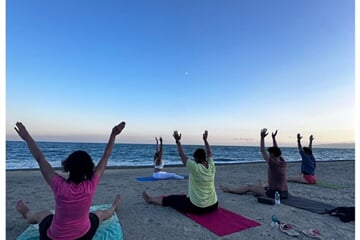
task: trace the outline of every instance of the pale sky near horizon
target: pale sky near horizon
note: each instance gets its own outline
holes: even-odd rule
[[[6,140],[20,140],[13,128],[16,121],[23,121],[36,140],[106,142],[112,126],[123,120],[128,123],[119,141],[134,143],[154,143],[154,136],[163,136],[165,143],[173,143],[172,130],[179,130],[183,135],[183,144],[200,144],[203,130],[209,130],[209,142],[213,144],[238,145],[258,145],[260,129],[265,127],[272,131],[278,129],[279,144],[295,146],[297,132],[303,133],[306,144],[310,133],[315,135],[315,144],[355,142],[355,12],[354,1],[340,0],[211,1],[81,1],[45,1],[21,0],[6,2]]]

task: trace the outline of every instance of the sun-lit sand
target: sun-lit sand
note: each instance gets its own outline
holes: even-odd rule
[[[147,204],[141,196],[144,189],[151,195],[157,195],[183,193],[187,192],[187,180],[166,180],[151,182],[139,182],[134,178],[150,176],[152,172],[152,168],[115,168],[107,169],[94,197],[94,204],[111,203],[118,192],[121,196],[121,203],[117,211],[123,230],[125,240],[155,239],[153,240],[209,239],[292,239],[288,236],[270,226],[271,216],[273,212],[273,206],[258,203],[255,197],[250,194],[240,195],[225,193],[219,189],[219,185],[231,186],[249,183],[266,182],[267,178],[267,167],[265,163],[251,163],[247,164],[225,165],[217,165],[216,180],[219,206],[260,222],[262,225],[219,238],[214,234],[173,209]],[[28,225],[15,208],[17,200],[23,199],[33,211],[53,208],[54,201],[50,188],[46,184],[38,170],[6,171],[6,229],[7,239],[14,239],[26,229]],[[355,161],[327,161],[325,162],[318,162],[317,173],[320,185],[315,186],[293,183],[289,183],[289,193],[328,203],[337,206],[355,206]],[[318,229],[326,239],[355,239],[355,222],[345,223],[338,218],[326,214],[322,215],[291,207],[282,204],[278,213],[280,220],[284,222],[294,224],[299,230],[313,228]],[[298,174],[300,163],[288,163],[288,175],[294,175]],[[188,175],[184,167],[170,167],[165,169],[179,174]],[[300,235],[306,239],[311,239]]]

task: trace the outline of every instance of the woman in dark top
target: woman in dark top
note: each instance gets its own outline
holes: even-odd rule
[[[297,135],[297,141],[298,149],[302,159],[301,166],[301,172],[299,176],[289,177],[288,177],[287,181],[290,182],[294,182],[308,184],[316,184],[317,179],[316,178],[315,172],[316,166],[316,161],[314,155],[313,157],[312,148],[312,143],[314,139],[313,135],[310,135],[309,140],[309,146],[307,147],[302,147],[301,142],[302,137],[299,132]]]
[[[288,190],[286,174],[286,164],[285,160],[281,157],[281,151],[277,144],[276,140],[277,130],[272,134],[273,143],[273,147],[269,147],[266,152],[265,145],[265,138],[268,134],[266,128],[260,130],[261,132],[260,149],[264,160],[268,163],[268,186],[264,186],[259,184],[255,185],[250,185],[250,184],[243,186],[232,188],[225,187],[220,184],[220,188],[225,192],[240,194],[243,194],[248,192],[252,192],[258,195],[267,197],[274,198],[275,192],[279,192],[281,199],[287,198],[288,194]]]

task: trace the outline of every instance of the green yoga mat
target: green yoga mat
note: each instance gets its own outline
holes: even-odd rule
[[[320,181],[317,181],[317,183],[310,186],[312,186],[325,188],[334,189],[341,189],[345,187],[337,184],[336,184],[324,182]]]
[[[115,211],[111,218],[108,219],[102,222],[102,223],[97,230],[97,231],[93,239],[94,240],[123,240],[123,234],[121,225],[117,216],[116,212]],[[38,224],[32,224],[22,233],[15,239],[18,240],[38,240],[39,238],[39,233]],[[104,209],[110,208],[112,204],[105,204],[101,205],[97,205],[91,206],[90,211],[94,211]]]

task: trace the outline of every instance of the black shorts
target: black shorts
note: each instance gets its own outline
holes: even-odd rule
[[[276,190],[270,189],[269,187],[265,187],[266,196],[270,198],[274,198]],[[278,191],[280,195],[280,199],[287,199],[288,197],[288,191]]]
[[[99,226],[99,219],[96,214],[93,213],[89,213],[89,218],[91,225],[91,226],[87,233],[81,237],[76,240],[91,240],[94,235],[95,235],[96,231]],[[40,239],[41,240],[50,240],[52,239],[47,236],[47,231],[51,224],[54,214],[51,214],[44,218],[39,225]]]
[[[191,203],[190,198],[185,195],[169,195],[171,196],[164,197],[162,201],[163,206],[169,206],[181,212],[197,214],[201,214],[211,212],[217,209],[218,205],[218,202],[211,206],[203,208],[197,206]]]

